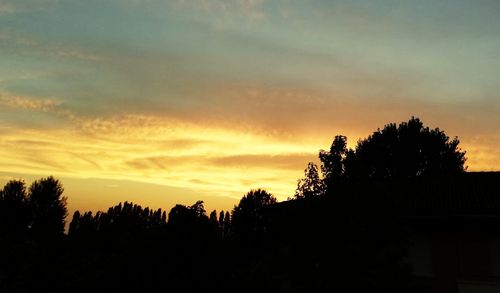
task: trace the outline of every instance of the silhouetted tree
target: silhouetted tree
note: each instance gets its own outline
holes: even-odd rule
[[[231,230],[231,217],[229,211],[226,211],[223,220],[222,231],[223,235],[223,239],[227,239],[230,234]]]
[[[81,215],[79,211],[78,210],[74,212],[72,219],[69,226],[68,234],[70,235],[74,235],[80,229]]]
[[[12,180],[8,182],[7,182],[3,189],[3,190],[0,191],[0,200],[5,201],[10,201],[25,202],[26,200],[26,189],[25,182],[22,180]]]
[[[218,223],[219,221],[219,226],[222,227],[223,227],[224,219],[224,212],[222,209],[219,214]]]
[[[321,150],[319,157],[322,162],[322,170],[327,186],[336,178],[407,178],[423,176],[434,176],[449,175],[463,172],[467,169],[464,165],[466,160],[465,152],[458,147],[459,143],[458,138],[451,139],[439,128],[431,129],[423,125],[419,118],[412,117],[408,122],[403,122],[398,125],[394,123],[388,124],[381,130],[379,129],[365,139],[359,141],[354,149],[347,149],[346,144],[347,140],[345,136],[335,136],[329,152]]]
[[[197,201],[194,205],[187,207],[183,205],[177,205],[170,210],[168,217],[168,225],[172,234],[174,234],[176,238],[181,239],[186,243],[193,242],[197,242],[201,239],[210,240],[218,239],[217,233],[213,228],[204,208],[203,201]]]
[[[168,225],[195,225],[201,218],[206,217],[205,212],[203,206],[203,202],[199,201],[193,205],[189,207],[182,205],[178,204],[171,209],[168,215]]]
[[[438,128],[432,129],[425,127],[418,118],[413,117],[407,122],[402,122],[397,126],[393,123],[387,125],[381,130],[377,130],[367,138],[358,142],[355,151],[347,154],[344,165],[346,176],[352,178],[407,178],[419,176],[435,176],[455,174],[465,171],[465,152],[458,148],[459,141],[456,137],[451,140]]]
[[[62,196],[64,189],[60,181],[51,176],[33,182],[29,188],[28,201],[33,213],[32,231],[39,237],[51,237],[64,232],[65,220],[67,215],[66,198]]]
[[[209,218],[211,222],[215,224],[216,225],[218,225],[217,214],[216,210],[213,210],[210,214]]]
[[[109,208],[107,212],[97,212],[94,217],[90,211],[83,214],[83,217],[78,210],[74,213],[73,218],[69,226],[69,236],[85,235],[89,236],[98,232],[103,232],[122,236],[126,235],[133,236],[137,234],[153,230],[158,230],[166,225],[166,214],[160,209],[153,211],[147,207],[143,208],[139,205],[127,202],[125,202]]]
[[[337,135],[334,139],[331,146],[329,151],[320,150],[319,157],[322,163],[321,170],[326,181],[330,181],[340,177],[344,174],[344,160],[348,151],[347,146],[347,137],[342,135]]]
[[[232,232],[239,235],[251,235],[255,233],[259,233],[264,231],[262,209],[267,206],[274,204],[277,202],[276,198],[265,190],[259,189],[249,191],[241,200],[238,205],[234,207],[232,214],[231,226]]]
[[[223,226],[219,225],[219,222],[217,218],[217,214],[216,210],[213,210],[210,214],[209,218],[212,228],[219,239],[223,238],[222,237],[222,227]]]
[[[320,178],[317,165],[311,162],[310,162],[307,167],[304,171],[304,178],[298,180],[297,188],[295,194],[295,198],[312,198],[323,195],[325,191],[325,185],[322,179]]]
[[[27,232],[31,219],[31,213],[27,203],[27,198],[25,182],[21,180],[11,180],[4,186],[3,190],[0,190],[0,235],[4,238],[19,237]]]
[[[206,217],[206,212],[204,208],[204,202],[202,201],[197,201],[196,203],[189,207],[189,209],[193,211],[198,218],[205,217]]]

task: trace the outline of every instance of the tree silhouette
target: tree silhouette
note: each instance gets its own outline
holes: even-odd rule
[[[198,201],[191,206],[177,205],[170,210],[168,217],[168,224],[169,230],[172,234],[176,238],[184,243],[193,243],[201,241],[201,239],[213,241],[211,240],[219,239],[218,235],[205,211],[203,201]]]
[[[0,199],[4,201],[10,201],[25,202],[26,200],[26,189],[25,182],[22,180],[12,180],[7,183],[6,184],[3,189],[0,193]]]
[[[220,225],[218,220],[217,217],[217,211],[215,210],[213,210],[210,214],[209,218],[210,222],[211,227],[212,225],[213,232],[217,235],[218,239],[222,239],[223,235],[222,234],[222,225]]]
[[[77,234],[80,229],[81,223],[81,218],[82,218],[80,213],[78,210],[74,212],[72,219],[70,223],[68,231],[68,235],[73,235]]]
[[[347,146],[347,137],[342,135],[337,135],[334,139],[331,146],[329,151],[320,150],[319,157],[322,163],[321,170],[326,181],[331,181],[342,176],[344,173],[344,160],[348,151]]]
[[[35,235],[39,237],[50,237],[64,233],[65,219],[67,215],[66,198],[62,196],[64,189],[60,181],[51,176],[46,178],[43,178],[32,183],[29,189],[28,200],[29,205],[32,209],[33,215],[32,229]]]
[[[222,225],[222,229],[223,239],[227,239],[229,236],[231,232],[231,216],[228,210],[226,212],[223,219]]]
[[[262,232],[264,228],[262,209],[267,206],[274,204],[277,202],[276,198],[265,190],[259,189],[249,191],[241,200],[238,205],[234,207],[232,214],[232,232],[241,236],[242,235],[248,233],[253,234]]]
[[[202,218],[207,216],[204,207],[204,202],[202,201],[197,201],[196,203],[189,207],[190,210],[194,212],[197,218]]]
[[[185,225],[189,226],[197,224],[202,219],[206,218],[206,213],[204,209],[203,202],[199,201],[193,205],[188,207],[183,205],[178,204],[171,209],[168,216],[168,224],[173,226],[180,225],[184,226]]]
[[[13,237],[17,238],[27,232],[31,219],[31,213],[27,203],[27,196],[25,182],[21,180],[11,180],[4,186],[3,190],[0,190],[0,234],[7,238]]]
[[[225,214],[223,210],[221,210],[219,214],[218,223],[221,228],[223,227],[224,221],[224,214]]]
[[[451,140],[438,128],[432,129],[425,127],[418,118],[413,117],[407,122],[402,122],[397,126],[393,123],[387,125],[381,130],[376,131],[366,139],[359,141],[354,152],[349,152],[345,160],[346,176],[356,178],[408,178],[420,176],[437,176],[455,174],[465,171],[465,152],[458,148],[459,141],[456,137]]]
[[[166,214],[160,209],[156,210],[152,210],[147,207],[143,208],[139,205],[129,202],[125,202],[109,208],[107,212],[97,212],[94,217],[91,212],[85,212],[82,216],[79,211],[75,211],[71,222],[69,226],[69,230],[68,235],[77,237],[93,235],[97,232],[103,232],[112,234],[116,236],[121,235],[133,236],[148,231],[160,229],[166,225]]]
[[[295,198],[299,199],[302,198],[312,198],[320,196],[324,194],[325,190],[325,185],[322,179],[320,178],[317,165],[311,162],[309,162],[307,167],[304,171],[304,178],[298,180],[297,188],[295,194]]]
[[[423,176],[440,176],[461,173],[467,169],[464,165],[466,160],[465,153],[458,146],[460,141],[456,137],[451,139],[439,128],[431,129],[423,125],[419,118],[413,117],[407,122],[403,122],[398,125],[394,123],[387,124],[382,130],[378,129],[365,139],[359,140],[354,150],[346,148],[346,136],[336,136],[329,151],[321,151],[319,155],[322,165],[322,169],[327,185],[331,185],[332,180],[336,178],[349,178],[353,179],[370,178],[407,178]]]

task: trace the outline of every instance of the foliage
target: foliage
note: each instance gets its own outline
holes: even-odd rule
[[[297,188],[295,194],[295,198],[299,199],[304,198],[312,198],[324,195],[325,191],[325,185],[322,179],[320,178],[317,165],[311,162],[309,162],[307,167],[304,171],[304,178],[298,180]]]
[[[65,217],[67,216],[66,197],[62,196],[64,189],[60,181],[51,176],[34,181],[30,187],[27,201],[33,212],[33,216],[32,229],[34,233],[40,237],[47,237],[47,235],[56,235],[64,232],[65,222]]]
[[[262,189],[256,189],[249,192],[242,198],[237,206],[235,206],[232,212],[232,231],[239,236],[243,236],[246,237],[248,233],[252,234],[261,232],[263,230],[262,211],[265,207],[276,203],[277,201],[273,195]]]
[[[27,195],[25,182],[21,180],[10,180],[0,192],[0,234],[9,239],[13,240],[18,239],[28,233],[29,227],[32,220],[32,215],[27,202]]]
[[[166,223],[166,213],[160,209],[156,210],[152,210],[148,208],[143,208],[139,205],[127,202],[125,202],[109,208],[107,212],[98,212],[94,215],[90,212],[85,212],[82,216],[79,211],[75,211],[73,218],[69,226],[69,235],[76,237],[91,236],[92,234],[99,233],[127,234],[132,235],[146,231],[162,228]]]
[[[346,149],[347,140],[345,136],[336,136],[329,151],[321,151],[319,155],[322,162],[322,169],[327,185],[331,185],[332,181],[339,178],[361,179],[366,178],[380,179],[385,178],[408,178],[426,176],[445,176],[464,172],[466,168],[464,165],[466,160],[465,153],[458,146],[460,141],[456,137],[451,139],[439,128],[431,129],[423,124],[419,118],[412,117],[408,122],[403,122],[398,125],[394,123],[387,124],[382,130],[379,129],[366,138],[359,141],[354,149]]]
[[[335,178],[341,177],[344,173],[344,167],[343,162],[345,158],[348,151],[347,146],[347,137],[342,135],[337,135],[334,139],[331,146],[329,151],[320,150],[319,157],[322,163],[321,168],[323,175],[327,181],[331,181]]]

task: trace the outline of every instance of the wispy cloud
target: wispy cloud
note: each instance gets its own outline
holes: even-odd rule
[[[65,107],[64,106],[61,100],[53,98],[36,97],[16,95],[5,91],[0,91],[0,105],[16,110],[23,110],[28,111],[41,112],[56,116],[64,119],[68,122],[76,122],[79,118],[70,110]]]
[[[229,13],[242,15],[250,19],[255,20],[261,20],[266,18],[267,14],[264,7],[266,0],[231,0],[227,1],[221,0],[177,0],[177,5],[192,8],[201,11],[212,13]]]
[[[89,61],[95,62],[101,60],[101,57],[75,45],[73,45],[67,42],[52,42],[36,36],[20,32],[13,32],[3,30],[5,31],[0,31],[0,40],[5,41],[4,46],[14,49],[16,54],[22,53],[30,55],[41,55],[41,56],[64,60]]]
[[[263,5],[264,7],[265,0],[240,0],[240,5],[241,9],[245,15],[253,19],[263,19],[267,17],[267,15],[265,11]]]
[[[18,109],[32,110],[49,112],[54,110],[61,105],[61,102],[55,99],[41,98],[28,97],[13,95],[6,93],[0,92],[0,103],[1,105]]]
[[[69,48],[60,48],[57,50],[52,51],[50,50],[44,50],[46,53],[52,56],[63,58],[75,59],[79,60],[88,61],[98,61],[102,58],[94,54],[83,52],[83,51],[79,49]]]

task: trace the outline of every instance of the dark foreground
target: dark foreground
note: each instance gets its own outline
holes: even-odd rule
[[[263,190],[251,191],[232,212],[206,215],[201,202],[189,207],[178,205],[167,214],[127,203],[118,205],[101,214],[75,214],[68,235],[56,234],[50,235],[36,234],[32,231],[13,233],[15,227],[3,227],[9,234],[1,240],[0,292],[308,292],[331,292],[339,290],[346,292],[479,292],[496,286],[500,273],[500,183],[499,173],[468,173],[457,177],[437,180],[422,180],[382,182],[367,181],[339,183],[323,197],[257,205],[270,199]]]

